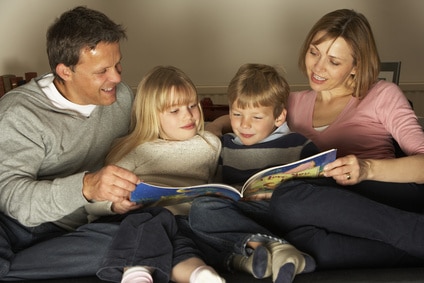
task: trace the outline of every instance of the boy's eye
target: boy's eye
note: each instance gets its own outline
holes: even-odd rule
[[[196,108],[197,107],[197,103],[195,104],[193,104],[188,107],[191,109]]]
[[[319,56],[319,52],[315,47],[312,47],[309,49],[309,53],[314,56]]]

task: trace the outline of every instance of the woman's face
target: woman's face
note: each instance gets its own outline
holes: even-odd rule
[[[350,92],[353,90],[349,86],[349,80],[356,72],[356,68],[354,65],[354,61],[351,48],[343,38],[339,37],[340,38],[327,40],[315,45],[316,44],[311,44],[305,58],[305,63],[310,86],[314,90],[318,92],[326,91],[330,91],[334,94],[339,93],[345,94],[346,90]],[[314,42],[322,36],[324,32],[318,32],[313,39],[312,42]]]

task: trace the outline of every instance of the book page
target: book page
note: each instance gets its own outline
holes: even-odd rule
[[[254,194],[265,193],[273,190],[281,183],[293,178],[306,178],[319,177],[322,173],[324,166],[336,159],[336,149],[332,149],[289,164],[277,166],[260,171],[248,179],[243,186],[242,191],[243,196],[246,197]]]

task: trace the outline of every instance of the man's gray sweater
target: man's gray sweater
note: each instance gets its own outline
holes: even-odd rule
[[[82,194],[83,179],[85,172],[99,170],[103,165],[104,159],[114,139],[127,133],[130,119],[130,112],[133,96],[131,89],[121,82],[117,87],[117,101],[109,106],[97,106],[88,118],[74,111],[60,109],[54,106],[41,89],[37,82],[42,78],[38,78],[7,93],[0,101],[0,211],[17,220],[23,225],[33,227],[45,222],[53,222],[66,229],[73,229],[88,222],[92,218],[110,213],[110,207],[102,206],[87,201]]]

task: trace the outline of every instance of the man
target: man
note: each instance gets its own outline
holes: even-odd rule
[[[5,95],[0,103],[0,204],[0,280],[27,279],[38,279],[95,275],[103,256],[118,226],[99,222],[90,222],[101,216],[118,213],[122,214],[138,208],[136,204],[129,201],[129,195],[139,181],[137,176],[126,170],[113,166],[102,167],[104,159],[114,139],[127,133],[133,96],[130,88],[121,82],[121,64],[120,41],[126,38],[125,30],[101,13],[84,7],[78,7],[64,13],[47,31],[47,51],[52,73],[37,78]]]

